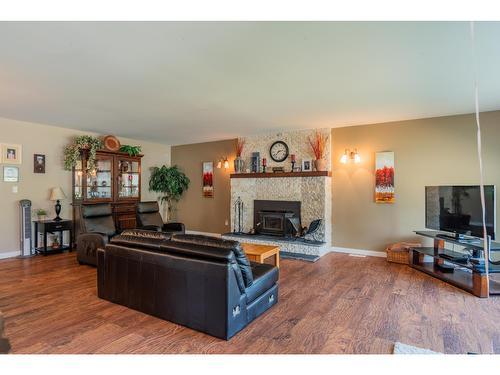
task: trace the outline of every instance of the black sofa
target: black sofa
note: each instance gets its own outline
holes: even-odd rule
[[[226,340],[230,338],[267,310],[278,302],[278,268],[271,265],[249,262],[238,242],[203,236],[187,235],[170,235],[165,233],[140,231],[127,231],[113,238],[107,246],[98,250],[98,297],[123,305]]]
[[[159,210],[159,205],[157,201],[149,201],[145,202],[138,202],[136,210],[136,216],[137,228],[142,229],[148,230],[161,231],[170,233],[185,234],[185,227],[183,223],[174,222],[164,223]]]

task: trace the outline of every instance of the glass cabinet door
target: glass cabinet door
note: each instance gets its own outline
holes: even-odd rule
[[[74,169],[74,187],[73,192],[74,196],[73,199],[76,200],[82,200],[83,198],[83,162],[80,158],[77,162]]]
[[[96,169],[87,171],[86,186],[86,200],[112,200],[112,179],[113,157],[103,157],[99,156],[96,161]]]
[[[117,190],[119,199],[130,199],[139,198],[140,176],[140,165],[138,161],[132,159],[120,158],[117,164],[118,171],[117,172]]]

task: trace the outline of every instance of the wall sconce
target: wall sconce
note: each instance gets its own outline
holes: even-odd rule
[[[221,169],[223,165],[225,170],[229,168],[229,163],[227,157],[223,158],[220,158],[217,164],[217,168],[220,169]]]
[[[354,151],[350,151],[349,149],[346,149],[340,160],[341,163],[343,164],[347,164],[348,160],[350,160],[355,163],[358,164],[361,162],[361,159],[357,151],[357,149],[354,149]]]

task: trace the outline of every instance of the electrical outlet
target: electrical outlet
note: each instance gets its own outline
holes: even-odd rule
[[[18,187],[19,186],[16,185],[12,186],[12,193],[13,193],[17,194],[18,192]]]
[[[225,226],[228,226],[229,224],[229,222],[227,218],[225,221]]]

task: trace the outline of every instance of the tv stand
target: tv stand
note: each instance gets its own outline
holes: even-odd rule
[[[461,239],[443,232],[429,231],[416,231],[415,234],[434,239],[434,247],[420,247],[411,248],[409,254],[409,265],[414,268],[469,292],[478,297],[487,297],[490,295],[500,294],[500,284],[487,277],[485,270],[483,241],[480,239]],[[447,249],[445,247],[445,243],[452,243],[463,247],[472,252],[473,255],[469,257],[465,254]],[[500,273],[500,267],[489,263],[489,274]],[[500,244],[491,242],[490,251],[500,251]],[[433,259],[429,262],[425,257]],[[449,269],[451,265],[454,269]]]

